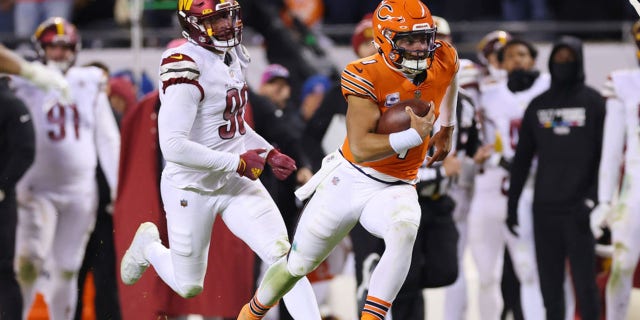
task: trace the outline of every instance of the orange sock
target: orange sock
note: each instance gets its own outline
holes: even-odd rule
[[[362,313],[361,320],[384,320],[385,317],[388,311],[391,306],[391,303],[385,301],[372,296],[367,296],[367,297]]]
[[[249,303],[244,306],[243,307],[237,320],[258,320],[263,318],[265,314],[269,311],[270,307],[263,305],[259,302],[256,296],[254,296]]]

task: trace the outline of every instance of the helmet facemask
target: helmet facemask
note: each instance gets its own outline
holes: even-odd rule
[[[215,5],[215,11],[207,12],[206,8],[201,15],[191,14],[187,11],[178,11],[181,24],[184,30],[182,35],[187,38],[206,48],[224,52],[231,48],[241,44],[243,26],[241,18],[240,6],[235,1],[219,3]]]
[[[385,30],[383,34],[391,44],[391,50],[388,57],[391,62],[405,73],[410,74],[419,74],[430,68],[436,49],[440,46],[435,42],[436,36],[436,28],[431,28],[427,25],[423,28],[419,25],[414,25],[415,31],[394,33],[393,31]],[[415,50],[409,50],[410,47],[422,47]]]

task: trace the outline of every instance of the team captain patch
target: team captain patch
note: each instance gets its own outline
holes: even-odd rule
[[[160,79],[162,82],[162,89],[164,94],[166,88],[174,84],[187,83],[195,85],[200,90],[202,98],[204,95],[204,90],[197,81],[200,75],[200,72],[196,63],[192,58],[184,54],[179,53],[175,53],[167,57],[162,59],[160,69]]]

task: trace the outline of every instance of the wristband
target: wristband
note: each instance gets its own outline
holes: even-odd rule
[[[390,145],[395,152],[399,154],[411,148],[422,144],[423,141],[418,132],[414,128],[410,128],[403,131],[398,132],[389,134],[389,141]]]

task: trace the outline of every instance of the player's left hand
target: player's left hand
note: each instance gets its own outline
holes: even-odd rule
[[[280,152],[276,149],[272,149],[267,156],[266,161],[271,167],[273,173],[278,180],[284,180],[292,173],[297,169],[296,165],[295,160],[284,154]]]
[[[454,129],[454,126],[450,126],[448,127],[442,126],[438,132],[432,136],[429,142],[428,147],[429,149],[435,146],[435,151],[434,155],[430,158],[426,165],[427,167],[431,166],[435,162],[444,160],[450,151],[452,146],[452,137]]]

